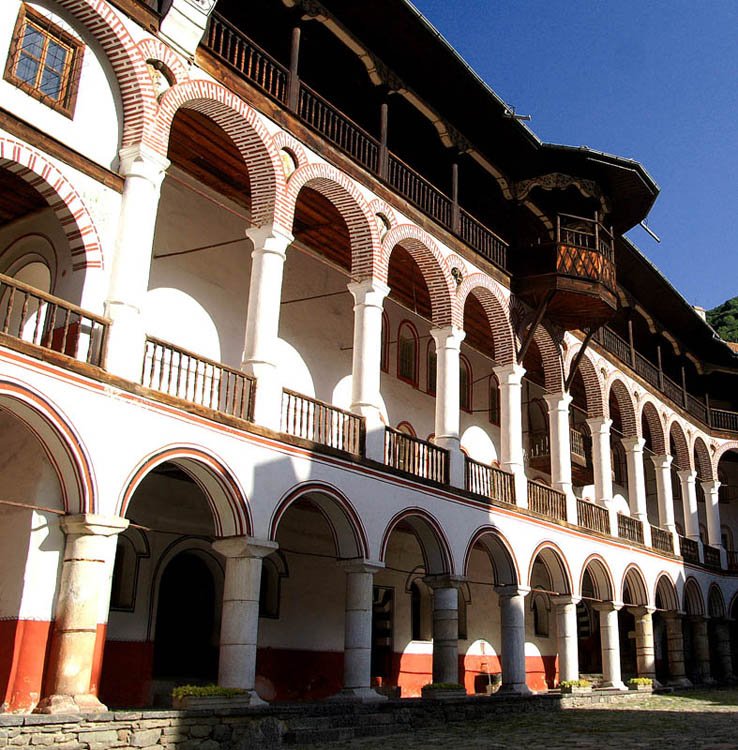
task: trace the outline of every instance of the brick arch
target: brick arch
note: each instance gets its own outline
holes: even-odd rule
[[[605,413],[605,408],[603,392],[601,381],[595,364],[591,357],[589,351],[586,351],[579,363],[578,370],[584,384],[587,410],[588,417],[602,417]],[[576,354],[581,348],[581,344],[572,346],[567,354],[567,371],[570,370],[571,365]]]
[[[456,286],[446,261],[432,237],[416,226],[409,224],[402,224],[390,229],[382,240],[382,249],[378,261],[377,276],[382,282],[387,282],[391,252],[399,244],[408,251],[418,265],[428,287],[431,299],[433,323],[440,328],[454,324],[461,328],[464,321],[459,319],[457,307],[453,303]]]
[[[560,344],[557,343],[553,332],[546,324],[538,326],[534,336],[535,341],[540,353],[544,370],[544,382],[546,390],[550,393],[562,392],[564,383],[562,350]]]
[[[672,436],[674,440],[676,454],[674,458],[680,470],[692,470],[692,462],[685,433],[680,423],[675,419],[671,421],[668,427],[667,435],[670,443]]]
[[[296,170],[308,163],[307,153],[301,143],[285,131],[279,130],[272,137],[275,150],[278,152],[284,149],[292,153],[296,163]]]
[[[698,436],[695,440],[693,445],[694,461],[694,465],[697,470],[699,477],[702,481],[709,481],[715,478],[712,461],[710,457],[710,453],[703,439]]]
[[[666,436],[663,423],[658,413],[657,406],[650,398],[646,398],[641,404],[639,424],[645,418],[648,425],[652,441],[652,445],[655,455],[659,456],[667,454]]]
[[[456,291],[455,303],[456,307],[456,315],[463,323],[465,303],[469,295],[473,294],[481,304],[487,316],[491,331],[493,336],[495,359],[499,365],[507,365],[515,363],[515,339],[509,316],[509,303],[496,283],[484,274],[478,273],[466,277]]]
[[[281,163],[271,138],[256,112],[238,97],[219,84],[210,81],[198,80],[176,85],[167,90],[162,97],[159,111],[153,131],[154,146],[159,153],[166,154],[173,120],[179,109],[185,108],[197,111],[214,121],[228,134],[240,152],[248,169],[252,195],[252,221],[257,227],[274,223],[288,230],[292,222],[284,223],[286,212],[279,198],[283,192],[284,179]]]
[[[157,104],[155,91],[146,66],[146,60],[119,16],[105,0],[56,0],[57,4],[66,11],[91,34],[102,48],[117,78],[123,111],[123,124],[122,147],[147,141],[147,124],[153,121],[156,115]]]
[[[607,415],[609,418],[609,403],[610,393],[614,394],[618,404],[620,412],[624,437],[635,437],[640,435],[640,426],[636,418],[636,413],[632,395],[622,380],[617,375],[606,384],[606,395],[605,404],[607,411]]]
[[[153,60],[157,60],[163,63],[171,72],[174,77],[173,85],[183,83],[189,79],[189,72],[179,56],[169,47],[159,40],[152,37],[146,37],[137,43],[142,56],[145,61]]]
[[[390,229],[398,225],[398,220],[394,209],[381,199],[375,198],[369,204],[369,210],[373,216],[380,214],[384,215],[388,220]]]
[[[79,194],[59,170],[39,152],[32,148],[9,138],[0,137],[0,168],[4,168],[21,178],[41,194],[55,214],[62,226],[68,241],[74,271],[90,268],[103,268],[103,260],[100,239],[96,228]]]
[[[719,466],[719,462],[726,453],[732,450],[738,455],[738,441],[728,441],[719,446],[714,456],[713,463],[713,471],[716,473]]]

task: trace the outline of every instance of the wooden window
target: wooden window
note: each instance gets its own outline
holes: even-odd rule
[[[435,349],[435,342],[431,339],[428,344],[427,355],[427,392],[431,395],[436,395],[437,387],[437,357]]]
[[[399,378],[408,382],[417,388],[418,384],[418,335],[414,327],[411,323],[404,321],[400,325],[398,335],[398,367],[397,372]]]
[[[73,116],[79,84],[84,48],[82,42],[27,5],[23,5],[16,24],[7,61],[5,79],[50,107],[69,117]]]
[[[387,314],[383,310],[382,317],[381,342],[381,356],[380,365],[381,371],[389,372],[389,349],[390,345],[389,336],[389,320]]]
[[[459,370],[459,405],[461,409],[468,412],[472,412],[473,396],[473,385],[471,365],[465,356],[460,355]]]
[[[489,420],[491,424],[500,425],[500,409],[499,386],[498,382],[495,376],[491,374],[490,378],[489,389]]]

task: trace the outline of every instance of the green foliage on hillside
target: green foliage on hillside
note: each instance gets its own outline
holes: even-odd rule
[[[707,311],[707,319],[710,324],[725,341],[738,342],[738,297],[734,297],[711,310]]]

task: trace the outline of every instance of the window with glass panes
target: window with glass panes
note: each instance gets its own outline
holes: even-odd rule
[[[413,327],[408,322],[404,322],[399,326],[398,341],[398,377],[409,382],[417,387],[418,381],[418,337]]]
[[[72,116],[76,99],[83,53],[82,43],[48,19],[27,6],[22,7],[14,33],[5,74],[7,80],[51,107],[67,115]]]

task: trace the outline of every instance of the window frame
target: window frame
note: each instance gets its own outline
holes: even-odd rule
[[[400,322],[398,327],[397,346],[397,379],[412,385],[416,390],[419,386],[419,336],[416,328],[409,320],[405,319]],[[413,358],[414,378],[412,379],[402,374],[401,370],[402,352],[402,333],[405,328],[409,331],[414,345],[414,356]]]
[[[459,407],[461,411],[471,414],[473,413],[473,373],[472,366],[468,358],[463,354],[459,354]],[[465,372],[467,380],[465,387],[463,381],[462,372]]]
[[[426,357],[426,392],[432,396],[437,396],[437,359],[436,344],[432,336],[428,342]]]
[[[16,21],[8,51],[4,76],[5,80],[48,107],[69,118],[73,119],[78,94],[85,48],[84,42],[70,34],[44,15],[24,3],[21,8]],[[45,94],[35,85],[29,83],[18,77],[16,72],[21,59],[22,44],[26,29],[29,24],[38,30],[45,38],[36,78],[43,74],[48,47],[49,40],[69,49],[69,60],[65,62],[61,77],[59,101],[55,100],[49,95]]]
[[[381,332],[380,369],[381,372],[389,373],[390,365],[390,326],[389,317],[383,309],[382,314]]]

